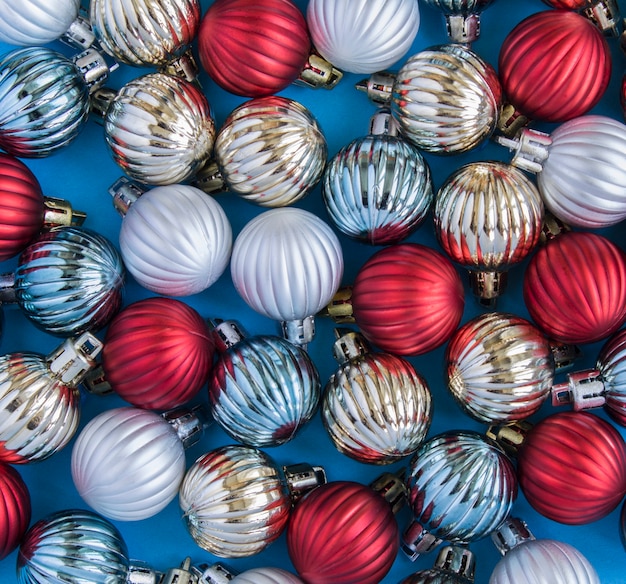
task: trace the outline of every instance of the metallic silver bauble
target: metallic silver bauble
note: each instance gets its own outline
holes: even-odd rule
[[[512,422],[526,418],[538,411],[550,392],[554,379],[555,366],[550,345],[545,336],[529,321],[512,314],[493,312],[475,317],[455,332],[446,348],[445,359],[447,387],[463,411],[475,419],[488,424]]]
[[[610,337],[603,346],[596,360],[596,369],[599,373],[603,384],[605,402],[604,406],[608,414],[620,425],[626,426],[626,330],[622,329]]]
[[[304,584],[300,578],[291,573],[279,568],[253,568],[237,575],[232,581],[235,584]]]
[[[202,456],[188,469],[179,490],[179,501],[185,523],[193,539],[200,547],[217,556],[233,558],[250,556],[259,553],[279,537],[286,525],[291,507],[291,501],[287,485],[278,467],[270,457],[258,449],[246,446],[229,445],[221,447]]]
[[[102,48],[118,61],[135,66],[163,66],[179,56],[188,48],[195,36],[199,25],[201,8],[199,0],[92,0],[89,6],[91,23],[95,34]]]
[[[104,327],[121,308],[125,271],[120,254],[109,240],[93,231],[82,227],[59,227],[41,235],[22,252],[14,276],[14,285],[17,302],[28,319],[41,329],[49,333],[62,336],[74,336],[86,331],[96,331]]]
[[[268,207],[281,207],[289,205],[306,196],[321,178],[327,160],[327,147],[325,138],[316,120],[307,108],[294,100],[278,96],[268,96],[247,101],[232,111],[225,121],[216,138],[214,156],[227,189],[254,203]]]
[[[176,184],[192,176],[211,156],[215,135],[215,126],[208,100],[196,85],[183,79],[161,73],[152,73],[134,79],[123,86],[107,107],[104,119],[105,138],[115,161],[129,177],[146,184],[155,185]]]
[[[446,540],[453,543],[466,543],[485,537],[500,526],[509,514],[517,494],[517,480],[513,464],[498,446],[477,433],[469,431],[448,431],[431,438],[420,447],[411,460],[407,482],[409,501],[415,520],[403,537],[405,551],[415,557],[423,551],[421,547],[431,548],[433,540]]]
[[[316,413],[320,397],[320,384],[319,375],[313,362],[305,350],[282,338],[268,335],[246,336],[231,322],[217,324],[215,332],[218,339],[228,338],[228,343],[217,341],[218,358],[212,368],[209,380],[209,400],[214,418],[232,438],[247,445],[262,447],[280,445],[293,439],[297,433]]]
[[[77,387],[89,370],[96,366],[95,358],[102,348],[102,343],[90,333],[84,333],[80,338],[66,341],[56,350],[48,356],[32,353],[12,353],[0,356],[0,461],[18,464],[44,460],[64,448],[73,437],[78,427],[80,415],[80,394]]]
[[[433,198],[433,187],[429,166],[417,148],[398,136],[391,122],[378,127],[373,121],[373,130],[366,136],[355,140],[340,150],[328,163],[323,177],[322,190],[323,199],[331,221],[343,233],[353,238],[375,245],[384,245],[396,243],[407,237],[422,224],[430,208]],[[384,119],[385,114],[378,114],[378,118]]]
[[[482,302],[489,303],[503,292],[505,283],[503,274],[513,265],[525,259],[538,243],[541,234],[544,211],[542,199],[536,187],[523,172],[509,164],[491,161],[469,163],[452,173],[440,188],[435,198],[434,211],[434,222],[437,239],[449,257],[469,270],[471,283],[475,293]]]
[[[89,112],[89,89],[79,71],[72,61],[55,51],[45,47],[29,47],[12,51],[0,58],[0,148],[15,156],[26,157],[43,157],[49,155],[73,141],[78,135],[87,120]]]
[[[393,87],[391,106],[392,113],[399,123],[401,134],[423,151],[435,154],[455,154],[472,150],[489,138],[495,129],[501,100],[501,88],[495,69],[470,49],[460,44],[447,44],[426,49],[411,56],[398,72]]]
[[[335,357],[340,365],[327,382],[323,395],[322,418],[327,431],[339,451],[363,463],[378,464],[389,464],[413,453],[421,445],[430,427],[432,406],[430,393],[427,383],[405,359],[388,353],[374,352],[360,333],[348,332],[339,337],[334,346]]]
[[[473,584],[474,580],[475,566],[475,559],[473,553],[465,547],[459,546],[445,546],[440,551],[432,568],[420,571],[415,573],[401,581],[400,584]]]
[[[88,510],[69,509],[53,513],[36,522],[26,533],[19,549],[17,561],[17,580],[19,584],[46,584],[119,583],[126,582],[129,571],[129,563],[127,547],[118,529],[106,519]]]

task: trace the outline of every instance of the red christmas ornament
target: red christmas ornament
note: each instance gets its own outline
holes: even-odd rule
[[[351,301],[354,319],[364,336],[373,344],[385,351],[400,355],[419,355],[434,349],[448,340],[459,324],[464,308],[464,293],[461,279],[451,261],[438,251],[419,244],[408,243],[389,246],[372,255],[360,269],[353,284]]]
[[[626,74],[625,74],[622,79],[620,95],[620,103],[621,105],[624,118],[626,121]]]
[[[557,236],[536,252],[526,268],[523,285],[523,295],[526,306],[532,318],[549,338],[569,344],[591,343],[606,338],[621,327],[626,319],[626,255],[619,247],[603,236],[587,232],[566,232]]]
[[[18,472],[9,465],[0,463],[0,561],[16,548],[27,529],[31,518],[31,504],[30,495],[26,485]]]
[[[564,524],[581,525],[601,519],[615,509],[626,494],[626,444],[617,429],[603,419],[586,412],[563,412],[546,417],[530,430],[523,440],[518,452],[518,474],[519,484],[530,505],[545,517]]]
[[[568,10],[549,10],[536,13],[524,19],[507,35],[501,47],[499,57],[499,76],[508,101],[515,111],[509,118],[509,122],[521,114],[527,118],[547,122],[562,122],[584,114],[597,104],[607,88],[611,72],[611,54],[607,41],[598,28],[584,16]]]
[[[287,543],[289,556],[300,577],[309,584],[376,584],[381,582],[393,564],[399,549],[399,532],[391,504],[378,492],[371,487],[350,481],[336,481],[321,486],[313,490],[297,503],[291,515],[287,530]],[[397,494],[398,490],[393,486],[392,491]]]
[[[102,364],[106,380],[121,397],[136,407],[159,410],[168,410],[183,405],[196,395],[207,380],[213,362],[214,342],[208,325],[192,307],[180,301],[171,298],[155,297],[131,303],[113,318],[107,331],[102,356]]]
[[[305,17],[291,0],[216,0],[203,16],[198,33],[198,47],[201,64],[214,81],[227,91],[241,96],[257,97],[269,95],[279,92],[297,79],[304,68],[310,55],[311,46]]]

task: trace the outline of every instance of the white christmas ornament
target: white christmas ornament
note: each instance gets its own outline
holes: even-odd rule
[[[141,286],[157,293],[172,296],[186,296],[198,293],[208,288],[217,281],[227,267],[232,247],[232,229],[225,212],[215,199],[193,186],[177,184],[153,188],[140,196],[128,206],[120,230],[119,238],[120,250],[127,269]],[[123,187],[117,191],[115,186],[111,188],[115,196],[128,190]],[[115,201],[118,207],[123,214],[125,209]]]
[[[287,339],[298,344],[306,344],[313,336],[313,318],[332,298],[339,287],[343,273],[343,258],[340,242],[328,224],[312,213],[298,208],[287,207],[269,210],[253,218],[242,230],[235,240],[231,260],[231,276],[236,289],[247,304],[261,314],[283,323],[283,333]]]
[[[254,568],[246,571],[236,576],[231,582],[231,584],[303,584],[302,580],[293,574],[285,570],[278,568],[271,568]]]
[[[314,46],[321,55],[339,69],[353,73],[372,73],[386,69],[401,59],[410,48],[417,34],[420,23],[420,14],[417,0],[310,0],[307,9],[307,21]]]

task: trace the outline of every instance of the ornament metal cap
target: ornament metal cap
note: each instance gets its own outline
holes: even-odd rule
[[[118,65],[109,66],[106,61],[102,53],[92,48],[89,48],[84,51],[74,56],[72,60],[80,72],[85,82],[89,89],[90,94],[97,90],[106,82],[109,77],[110,72],[114,71]]]
[[[594,408],[601,407],[606,403],[605,390],[605,386],[600,372],[596,369],[588,369],[568,374],[566,382],[554,385],[551,390],[552,402],[552,406],[559,406],[568,404],[572,404],[574,410],[579,411]]]
[[[547,133],[528,128],[522,128],[512,137],[506,135],[494,137],[495,142],[515,152],[511,162],[512,165],[532,173],[538,173],[542,171],[543,164],[549,155],[549,149],[552,143],[552,139]]]
[[[512,104],[503,104],[500,108],[497,125],[498,131],[507,137],[513,137],[528,124],[529,119],[518,111],[516,109]]]
[[[397,474],[391,473],[383,473],[368,485],[378,493],[390,504],[392,512],[396,514],[404,507],[407,501],[407,489],[403,479],[404,470]]]
[[[549,340],[550,345],[550,349],[552,353],[556,371],[563,372],[572,367],[575,362],[579,359],[582,353],[579,347],[573,344],[561,343],[557,341]]]
[[[521,519],[514,517],[508,517],[502,525],[491,534],[491,538],[495,546],[503,556],[516,546],[528,541],[534,540],[535,538],[528,528],[526,523]]]
[[[319,314],[321,316],[331,317],[336,323],[351,323],[355,322],[352,305],[352,286],[345,286],[339,288],[329,303]]]
[[[72,47],[80,49],[86,49],[92,46],[95,42],[96,38],[88,16],[85,10],[82,7],[76,19],[70,25],[66,32],[61,36],[59,40]]]
[[[227,584],[234,579],[237,573],[226,567],[223,563],[218,562],[210,565],[205,563],[199,564],[192,567],[192,572],[196,574],[198,578],[198,584]]]
[[[292,504],[296,502],[307,493],[317,487],[328,482],[324,468],[320,466],[313,466],[307,463],[298,463],[291,465],[283,466],[282,469],[286,483],[290,492]]]
[[[340,364],[367,354],[371,351],[371,347],[366,339],[360,332],[341,328],[335,328],[335,334],[336,340],[332,348],[333,355],[336,361]]]
[[[209,324],[211,328],[216,350],[220,352],[224,352],[243,340],[247,336],[240,324],[232,320],[221,321],[221,319],[217,319]]]
[[[313,88],[320,88],[331,89],[335,87],[343,77],[343,73],[322,57],[316,53],[312,53],[295,83],[301,85]]]
[[[398,136],[400,127],[398,123],[392,115],[391,110],[387,107],[382,107],[370,118],[369,131],[369,135],[377,135]]]
[[[374,104],[381,105],[388,105],[391,101],[396,74],[388,71],[375,72],[368,78],[360,81],[355,84],[355,88],[359,91],[365,92],[367,96]]]
[[[285,339],[304,348],[315,337],[315,323],[314,316],[311,315],[304,318],[286,321],[282,321],[281,324],[282,333]]]
[[[190,82],[197,82],[199,71],[199,69],[191,49],[187,49],[183,54],[164,65],[159,71],[176,77],[180,77]]]
[[[15,285],[15,272],[7,272],[9,273],[0,274],[0,306],[6,304],[13,304],[17,303],[17,299]]]
[[[160,584],[164,575],[163,573],[155,571],[149,566],[143,562],[131,561],[125,584]]]
[[[216,161],[210,158],[195,174],[192,184],[206,193],[210,194],[229,191],[222,174]]]
[[[492,308],[495,306],[497,298],[502,295],[505,290],[508,279],[508,273],[505,271],[496,271],[492,272],[469,270],[469,280],[473,293],[476,297],[481,305]]]
[[[555,217],[552,213],[546,211],[544,215],[542,226],[542,231],[540,237],[539,244],[543,245],[566,231],[571,231],[570,227],[559,219]]]
[[[474,554],[466,547],[455,545],[449,545],[444,547],[440,550],[434,563],[434,567],[448,573],[458,575],[470,581],[474,582],[475,572],[475,567],[476,563]]]
[[[445,14],[447,34],[453,43],[469,44],[477,40],[480,35],[480,16],[476,14],[460,15],[462,14]]]
[[[204,403],[190,408],[176,408],[168,411],[161,414],[164,419],[173,427],[181,440],[185,449],[189,448],[197,443],[206,428],[211,424],[210,413]]]
[[[165,574],[160,584],[198,584],[199,580],[197,575],[191,571],[191,560],[188,556],[181,564],[180,567],[169,569]]]
[[[486,437],[496,443],[508,456],[512,457],[516,456],[526,437],[533,427],[532,423],[526,420],[520,420],[513,423],[504,425],[490,425],[486,432]]]
[[[131,206],[147,189],[126,177],[121,176],[109,187],[108,191],[113,199],[113,205],[120,215],[125,216]]]
[[[419,556],[432,551],[443,541],[429,532],[418,522],[414,520],[409,525],[402,536],[402,549],[411,561],[415,561]]]
[[[66,385],[75,387],[83,380],[87,372],[96,365],[95,358],[103,348],[102,342],[89,332],[86,332],[74,339],[67,339],[55,350],[46,357],[49,369],[53,373]]]
[[[619,8],[615,0],[596,0],[590,2],[581,12],[600,29],[605,36],[618,38],[619,34]]]
[[[104,124],[104,119],[110,106],[117,95],[117,91],[108,87],[99,87],[93,91],[90,96],[90,113],[94,115],[95,121],[100,124]]]
[[[44,221],[43,225],[44,229],[49,229],[55,226],[79,226],[83,224],[87,216],[85,212],[73,209],[71,203],[63,199],[50,197],[44,197]]]

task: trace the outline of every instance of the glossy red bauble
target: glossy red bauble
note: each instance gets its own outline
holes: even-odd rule
[[[29,492],[26,485],[18,472],[12,466],[0,463],[0,561],[16,548],[29,525],[31,516],[31,501]]]
[[[536,252],[526,268],[523,285],[523,295],[526,306],[535,323],[552,339],[569,344],[591,343],[604,339],[620,328],[626,319],[626,255],[619,247],[603,236],[587,232],[566,232],[557,236]]]
[[[611,54],[607,41],[598,28],[582,15],[568,10],[549,10],[533,14],[522,21],[507,35],[501,47],[499,57],[499,75],[507,101],[520,113],[530,119],[548,122],[562,122],[584,114],[597,104],[607,88],[611,73]]]
[[[354,318],[363,335],[372,343],[385,351],[400,355],[419,355],[434,349],[447,341],[459,324],[464,308],[464,292],[461,279],[451,261],[438,251],[419,244],[408,243],[390,246],[379,251],[370,257],[358,272],[354,282],[351,301]]]
[[[600,519],[614,510],[626,494],[626,443],[615,427],[601,418],[586,412],[563,412],[546,417],[530,430],[518,451],[518,478],[520,487],[531,506],[545,517],[564,524],[583,525]]]
[[[102,356],[102,363],[106,379],[116,393],[134,406],[149,409],[164,410],[174,408],[184,404],[195,396],[208,379],[214,355],[214,342],[207,324],[191,306],[171,298],[156,297],[138,301],[127,306],[112,320],[106,334]]]
[[[399,531],[390,504],[378,493],[368,486],[348,481],[335,481],[318,487],[297,503],[291,515],[287,530],[287,543],[289,555],[300,577],[308,584],[376,584],[382,581],[394,562],[399,549]]]
[[[297,79],[307,63],[311,47],[305,17],[291,0],[217,0],[207,11],[202,19],[198,34],[198,47],[201,64],[213,80],[224,89],[237,95],[256,97],[269,95],[279,92]]]
[[[42,228],[45,213],[44,198],[40,185],[37,179],[27,166],[18,159],[5,153],[0,153],[0,261],[6,260],[20,253]]]
[[[567,10],[579,10],[585,7],[589,2],[589,0],[543,0],[545,4],[549,5],[553,8]]]

